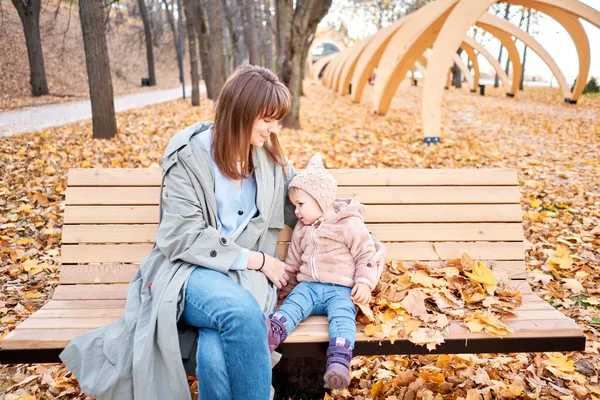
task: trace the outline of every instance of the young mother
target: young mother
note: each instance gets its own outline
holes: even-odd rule
[[[283,154],[277,138],[278,121],[290,111],[290,96],[288,90],[269,69],[247,66],[237,70],[227,80],[215,104],[215,124],[197,123],[171,138],[162,160],[164,191],[161,195],[160,222],[154,246],[129,285],[124,317],[112,324],[92,331],[73,340],[61,355],[61,359],[73,372],[85,393],[99,399],[190,399],[186,372],[197,373],[199,399],[237,399],[262,400],[270,398],[271,360],[267,344],[267,326],[264,313],[273,312],[277,301],[277,289],[287,284],[292,270],[276,258],[275,251],[278,234],[285,223],[293,227],[296,221],[292,206],[287,199],[288,184],[295,172]],[[379,266],[385,261],[386,248],[379,244],[372,265]]]

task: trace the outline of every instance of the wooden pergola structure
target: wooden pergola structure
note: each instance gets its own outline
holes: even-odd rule
[[[437,143],[440,138],[440,118],[442,93],[448,82],[448,71],[455,62],[466,76],[471,91],[475,91],[479,84],[480,70],[477,55],[481,54],[488,60],[500,78],[508,96],[513,97],[517,94],[522,71],[521,59],[516,46],[516,40],[520,40],[539,56],[548,66],[556,79],[566,102],[574,105],[582,94],[587,81],[590,65],[590,47],[588,37],[579,19],[583,19],[600,29],[600,12],[577,0],[503,0],[507,3],[535,9],[550,16],[563,26],[575,43],[579,61],[578,80],[571,91],[562,72],[554,60],[541,44],[526,32],[507,21],[488,13],[489,8],[497,0],[437,0],[357,43],[353,46],[319,61],[311,67],[310,74],[314,77],[322,76],[323,84],[342,95],[350,95],[353,101],[359,102],[368,79],[377,68],[372,100],[373,111],[381,116],[386,114],[396,90],[409,71],[417,68],[425,76],[422,109],[423,130],[426,143]],[[465,34],[473,24],[480,27],[498,39],[506,50],[513,69],[509,78],[496,59],[480,44]],[[473,77],[456,52],[459,47],[463,49],[473,67]]]

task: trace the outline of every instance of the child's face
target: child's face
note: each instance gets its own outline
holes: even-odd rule
[[[310,225],[323,215],[323,213],[317,201],[309,194],[303,190],[299,189],[294,189],[290,195],[290,200],[295,206],[295,215],[304,225]]]

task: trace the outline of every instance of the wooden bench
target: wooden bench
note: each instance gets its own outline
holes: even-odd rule
[[[484,333],[470,333],[457,321],[451,322],[450,335],[433,353],[463,353],[576,351],[585,349],[585,337],[581,327],[533,293],[525,280],[526,276],[520,196],[516,171],[503,169],[380,169],[358,170],[331,170],[339,185],[339,197],[353,197],[367,205],[366,220],[369,230],[388,247],[390,259],[433,262],[458,258],[465,251],[475,259],[487,261],[490,268],[507,272],[513,286],[523,293],[523,305],[506,322],[515,332],[500,339]],[[18,326],[1,342],[0,363],[57,362],[60,351],[75,337],[89,330],[113,322],[122,315],[129,281],[152,246],[157,227],[160,169],[70,169],[68,177],[62,243],[60,283],[50,301]],[[324,355],[328,340],[326,318],[313,316],[301,324],[280,348],[287,358]],[[403,354],[426,354],[430,351],[407,340],[387,341],[369,341],[359,325],[354,355]],[[287,226],[280,234],[276,253],[283,259],[292,230]]]

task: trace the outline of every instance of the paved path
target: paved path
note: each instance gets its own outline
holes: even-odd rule
[[[0,113],[0,136],[10,136],[21,133],[25,133],[53,126],[58,126],[82,120],[90,119],[92,117],[90,100],[53,105],[40,106],[21,111]],[[174,100],[182,97],[182,89],[181,88],[163,90],[149,91],[131,95],[115,98],[115,109],[117,112],[129,109]],[[186,96],[190,94],[191,86],[186,89]],[[205,92],[205,88],[203,84],[200,91]]]

